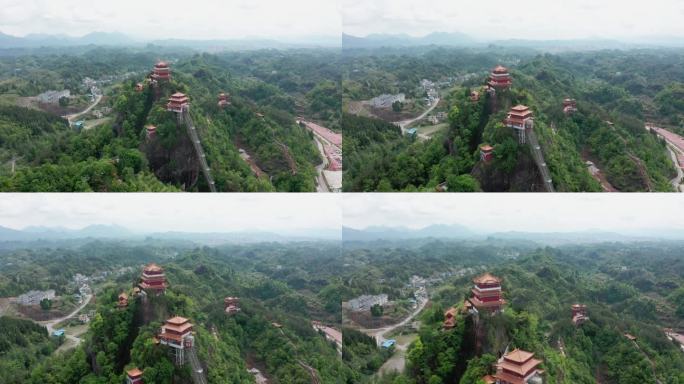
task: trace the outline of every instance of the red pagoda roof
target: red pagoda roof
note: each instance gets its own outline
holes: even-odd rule
[[[499,74],[503,74],[508,73],[508,69],[505,67],[501,65],[498,65],[498,66],[494,68],[493,72]]]
[[[494,148],[491,146],[487,144],[484,144],[480,146],[480,149],[484,152],[489,152],[493,150]]]
[[[147,272],[162,272],[163,270],[163,268],[158,265],[154,263],[151,263],[144,267],[144,271]],[[153,127],[155,126],[150,125],[148,127]]]
[[[166,321],[167,324],[180,325],[181,325],[189,321],[188,319],[180,316],[174,316]]]
[[[511,111],[520,112],[520,113],[525,112],[529,110],[529,107],[528,107],[524,105],[518,105],[516,106],[511,108]]]
[[[164,61],[160,61],[154,65],[156,66],[154,67],[159,68],[168,68],[168,63]]]
[[[178,92],[177,92],[172,95],[171,94],[171,98],[173,98],[178,99],[187,97],[184,93]]]
[[[527,361],[533,357],[534,355],[533,353],[518,349],[516,349],[504,356],[504,359],[517,363],[523,363]]]
[[[502,281],[498,278],[494,276],[489,273],[486,273],[473,279],[473,282],[477,284],[496,284],[501,282]]]
[[[126,372],[129,377],[132,378],[137,378],[142,376],[143,374],[143,372],[136,367]]]

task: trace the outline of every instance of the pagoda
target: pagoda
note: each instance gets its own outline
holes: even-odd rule
[[[182,365],[185,361],[185,349],[193,349],[194,337],[192,334],[193,326],[188,319],[179,316],[175,316],[167,320],[161,329],[161,332],[158,337],[160,344],[168,346],[174,349],[175,353],[175,361],[177,365]]]
[[[568,115],[573,113],[577,111],[577,109],[576,100],[574,99],[569,98],[565,98],[563,102],[563,110],[564,114]]]
[[[456,319],[457,312],[456,308],[452,307],[446,311],[444,316],[445,318],[443,322],[443,329],[447,330],[450,329],[454,328],[456,325],[457,317]]]
[[[542,378],[543,370],[536,368],[543,362],[534,358],[534,354],[529,352],[518,349],[515,350],[503,356],[496,365],[498,371],[492,376],[496,379],[496,384],[513,384],[542,383]]]
[[[167,110],[172,112],[181,113],[189,106],[189,99],[185,94],[180,92],[176,92],[168,99]]]
[[[241,309],[239,306],[239,298],[237,297],[226,297],[224,300],[225,312],[230,315],[234,314],[241,311]]]
[[[225,93],[220,93],[218,97],[218,106],[222,108],[223,108],[231,104],[230,99],[230,95]]]
[[[119,294],[118,297],[117,307],[121,309],[126,308],[128,305],[128,297],[127,293],[123,292]]]
[[[495,89],[506,89],[510,87],[512,83],[512,80],[507,68],[500,65],[493,69],[489,76],[489,80],[486,84]]]
[[[590,318],[588,316],[587,313],[587,306],[582,304],[573,304],[572,307],[572,321],[575,326],[580,325]]]
[[[525,142],[525,129],[532,129],[533,125],[533,114],[529,107],[522,105],[517,105],[510,110],[504,122],[505,126],[512,128],[518,131],[519,138],[519,142],[524,145]]]
[[[479,101],[480,97],[480,92],[476,90],[472,90],[470,94],[470,99],[472,102],[476,102]]]
[[[169,64],[163,61],[159,61],[154,67],[152,75],[152,79],[158,81],[163,80],[167,81],[170,80],[171,74]]]
[[[126,384],[140,384],[144,383],[142,378],[143,372],[136,367],[130,370],[126,371]]]
[[[146,138],[149,139],[153,139],[156,135],[156,126],[150,124],[145,126],[146,134]]]
[[[488,273],[486,273],[473,279],[474,285],[471,291],[473,296],[469,300],[478,311],[483,310],[494,312],[499,311],[506,301],[502,298],[501,280],[498,278]]]
[[[482,144],[480,147],[480,155],[481,161],[486,162],[488,162],[493,159],[493,152],[494,148],[491,146],[487,144]]]
[[[142,82],[141,84],[140,82],[135,85],[135,91],[138,92],[142,92],[144,90],[144,86]]]
[[[153,293],[158,295],[164,293],[167,286],[167,282],[165,276],[164,269],[156,264],[152,263],[144,267],[141,279],[140,288],[147,293]]]

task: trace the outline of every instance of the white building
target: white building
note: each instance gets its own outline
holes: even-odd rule
[[[350,308],[354,311],[363,311],[368,310],[375,305],[384,306],[388,301],[388,294],[380,294],[378,295],[363,295],[349,301],[348,304]]]
[[[32,290],[19,296],[16,301],[23,305],[38,305],[42,300],[46,299],[51,300],[55,298],[55,290],[51,290],[43,291]]]

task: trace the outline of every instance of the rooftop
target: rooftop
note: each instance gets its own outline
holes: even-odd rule
[[[473,279],[473,282],[477,284],[496,284],[501,282],[502,281],[498,278],[494,276],[489,273],[485,273],[485,274],[479,276]]]

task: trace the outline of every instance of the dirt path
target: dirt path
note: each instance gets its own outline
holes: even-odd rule
[[[80,112],[73,114],[62,116],[67,119],[70,125],[72,124],[73,120],[75,120],[79,117],[89,112],[96,106],[97,106],[104,96],[100,94],[96,98],[96,99],[93,104],[92,104],[84,110]]]
[[[408,126],[415,122],[424,118],[431,112],[436,108],[440,101],[437,97],[432,105],[432,106],[425,111],[417,117],[410,119],[394,122],[401,128],[402,134],[405,134]],[[429,140],[430,137],[424,134],[418,134],[419,137],[424,140]]]
[[[64,321],[76,316],[80,311],[88,305],[91,300],[93,296],[91,295],[86,295],[84,299],[82,304],[77,307],[77,308],[67,315],[60,318],[47,321],[43,322],[37,322],[37,323],[46,327],[50,335],[55,331],[54,327],[58,324]],[[79,337],[69,334],[65,333],[65,337],[67,340],[73,342],[75,347],[83,341]]]

